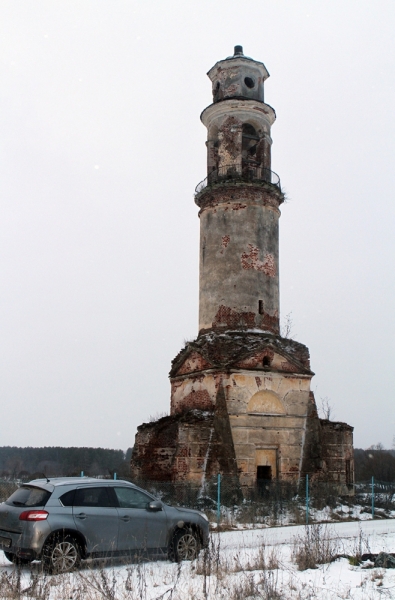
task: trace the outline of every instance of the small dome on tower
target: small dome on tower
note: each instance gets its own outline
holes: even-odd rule
[[[217,62],[210,70],[207,74],[212,82],[213,88],[213,103],[230,98],[244,98],[256,100],[264,103],[264,81],[270,76],[264,64],[244,55],[242,46],[237,44],[234,48],[234,54],[221,61]]]

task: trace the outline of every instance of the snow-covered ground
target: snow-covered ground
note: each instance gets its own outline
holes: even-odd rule
[[[317,569],[298,570],[294,557],[295,539],[305,539],[306,530],[305,526],[295,526],[232,531],[212,534],[210,551],[192,563],[185,562],[178,565],[165,560],[128,565],[86,562],[81,570],[70,575],[46,577],[41,576],[40,563],[33,563],[33,568],[21,569],[21,590],[27,590],[14,598],[45,598],[53,600],[90,600],[102,598],[108,600],[171,600],[224,599],[228,600],[265,599],[349,599],[368,600],[378,598],[395,598],[395,570],[372,568],[370,562],[359,566],[352,566],[347,558],[339,558],[328,564],[319,565]],[[320,535],[330,545],[334,554],[354,556],[363,553],[395,552],[395,520],[371,520],[360,522],[344,522],[321,526]],[[10,598],[11,587],[17,585],[17,571],[0,552],[0,598]]]

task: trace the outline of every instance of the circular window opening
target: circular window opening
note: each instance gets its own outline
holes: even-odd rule
[[[254,80],[253,79],[249,77],[245,77],[244,82],[247,87],[251,89],[254,88],[255,84]]]

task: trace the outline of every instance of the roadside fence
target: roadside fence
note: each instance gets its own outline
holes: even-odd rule
[[[204,511],[212,522],[222,526],[235,526],[239,524],[253,524],[280,525],[290,523],[309,523],[315,520],[327,520],[388,518],[395,517],[395,482],[386,482],[371,480],[349,485],[320,481],[309,481],[308,476],[298,482],[274,480],[262,480],[259,485],[251,487],[241,487],[237,477],[219,475],[206,479],[199,485],[184,481],[173,482],[167,481],[133,480],[133,482],[167,504],[192,508]],[[5,501],[23,482],[19,480],[0,480],[0,502]],[[117,479],[116,472],[113,479]]]

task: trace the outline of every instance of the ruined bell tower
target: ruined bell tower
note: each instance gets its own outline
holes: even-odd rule
[[[219,472],[235,477],[243,487],[274,478],[296,480],[306,474],[348,486],[353,480],[352,426],[319,419],[310,383],[313,376],[308,348],[301,343],[280,336],[279,317],[279,227],[280,207],[284,200],[279,177],[271,168],[271,129],[276,117],[274,109],[264,102],[264,83],[269,74],[264,64],[245,56],[241,46],[236,46],[233,55],[216,63],[208,73],[212,86],[213,102],[202,112],[201,119],[207,130],[207,176],[195,189],[195,202],[199,208],[200,228],[199,330],[196,340],[187,343],[173,361],[170,373],[171,389],[170,416],[139,427],[132,459],[132,472],[135,477],[156,480],[185,480],[198,485],[208,477]]]
[[[284,200],[278,176],[271,171],[271,127],[275,119],[274,109],[264,103],[264,82],[269,76],[264,64],[245,57],[241,46],[236,46],[234,56],[219,62],[208,72],[213,88],[213,103],[202,112],[201,119],[207,130],[207,178],[197,187],[196,202],[200,208],[200,266],[199,333],[242,328],[279,333],[279,258],[278,233],[279,207]]]

